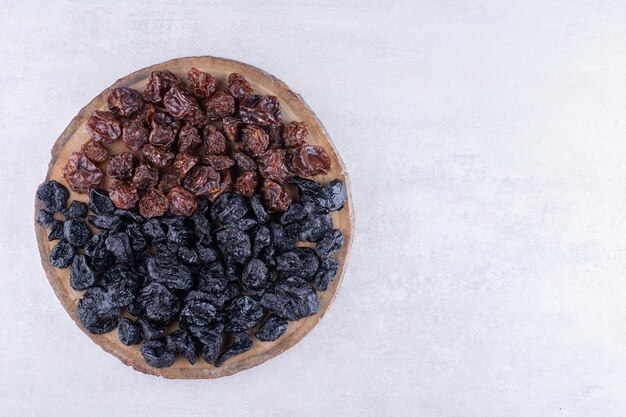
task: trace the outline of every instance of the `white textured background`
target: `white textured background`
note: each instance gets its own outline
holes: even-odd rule
[[[0,314],[0,415],[13,416],[477,416],[624,416],[626,412],[626,192],[626,7],[619,1],[538,1],[270,2],[142,2],[74,1],[29,2],[0,0]],[[251,63],[279,77],[304,97],[326,126],[351,174],[357,228],[350,264],[340,296],[322,322],[297,347],[258,367],[222,380],[169,381],[137,373],[97,347],[72,323],[49,287],[39,261],[32,225],[34,190],[45,174],[51,145],[81,107],[118,78],[137,69],[175,57],[205,54],[228,57]]]

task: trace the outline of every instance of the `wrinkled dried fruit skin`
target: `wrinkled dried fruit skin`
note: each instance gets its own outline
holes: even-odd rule
[[[147,364],[156,368],[166,368],[172,366],[175,361],[176,357],[174,353],[168,350],[165,340],[161,339],[156,339],[145,342],[141,348],[142,355]]]
[[[119,117],[129,117],[138,112],[142,109],[144,103],[142,95],[136,91],[122,86],[121,88],[117,88],[111,91],[107,99],[108,108]]]
[[[178,290],[189,290],[193,284],[192,273],[190,269],[173,257],[163,256],[157,256],[151,258],[148,263],[148,271],[150,278],[156,282],[164,285],[173,291]]]
[[[269,144],[269,137],[267,133],[261,128],[257,126],[251,125],[246,125],[242,131],[242,140],[244,151],[255,158],[266,150]]]
[[[216,155],[223,154],[226,149],[226,140],[223,134],[217,130],[214,126],[210,125],[204,132],[204,141],[206,149],[206,153]]]
[[[175,154],[169,150],[157,147],[151,144],[146,144],[142,150],[143,154],[155,167],[160,168],[165,168],[171,164],[175,156]]]
[[[67,211],[68,212],[63,213],[66,218],[82,218],[86,217],[88,211],[88,207],[86,203],[78,201],[72,201]]]
[[[145,310],[145,317],[156,322],[168,322],[178,312],[180,305],[178,298],[164,285],[157,282],[153,282],[144,287],[140,292],[137,298],[138,302]]]
[[[194,149],[202,143],[198,129],[192,125],[188,123],[184,123],[181,128],[178,135],[178,148],[179,152],[186,152]]]
[[[299,238],[303,241],[318,242],[330,229],[331,231],[333,225],[331,216],[328,214],[311,213],[303,223]]]
[[[287,329],[288,325],[288,321],[273,314],[272,314],[259,329],[255,334],[256,338],[261,341],[266,342],[274,341],[284,334]]]
[[[212,75],[200,71],[195,68],[190,68],[187,73],[187,84],[191,93],[195,96],[200,99],[207,99],[216,92],[216,81]]]
[[[142,161],[137,167],[134,174],[133,181],[133,185],[138,189],[142,190],[144,189],[156,187],[158,183],[159,178],[159,174],[158,170],[149,164]]]
[[[347,194],[345,185],[343,181],[339,179],[335,179],[328,184],[325,188],[326,188],[328,194],[329,208],[330,211],[337,211],[342,209],[344,205],[347,198]]]
[[[249,212],[249,207],[245,199],[238,195],[230,193],[228,193],[219,197],[211,209],[211,216],[214,221],[217,221],[223,224],[232,224],[243,218]]]
[[[91,233],[83,220],[79,218],[65,220],[64,226],[64,236],[67,241],[75,247],[83,247],[91,238]]]
[[[150,218],[162,216],[169,208],[170,203],[167,197],[160,191],[153,188],[149,188],[139,202],[139,210],[142,216],[146,218]]]
[[[116,264],[101,275],[99,280],[100,284],[107,292],[108,299],[112,306],[120,308],[125,306],[134,301],[137,291],[141,284],[141,279],[129,266],[121,264]]]
[[[95,163],[100,163],[105,161],[109,157],[109,153],[107,149],[100,143],[92,139],[87,142],[81,147],[81,152],[90,160]]]
[[[198,163],[199,157],[189,154],[185,152],[180,152],[182,153],[177,154],[175,158],[173,163],[172,168],[176,173],[181,178],[185,177],[190,170]]]
[[[257,165],[252,158],[251,158],[241,152],[237,151],[233,152],[232,156],[238,169],[242,171],[257,171]]]
[[[197,166],[192,169],[183,181],[183,186],[192,193],[196,195],[205,195],[219,190],[220,186],[220,174],[212,168],[208,166]]]
[[[142,317],[137,320],[137,324],[140,326],[141,330],[142,338],[147,341],[157,339],[161,337],[165,333],[165,329],[163,324],[154,322]],[[138,308],[141,310],[142,314],[144,313],[143,309],[137,301]]]
[[[69,192],[66,187],[54,180],[48,180],[39,186],[37,190],[36,195],[44,209],[52,213],[58,212],[66,208]]]
[[[137,151],[148,142],[149,136],[149,132],[144,121],[140,119],[136,119],[131,121],[124,124],[122,135],[122,139],[126,145],[130,150]]]
[[[90,190],[89,195],[89,207],[94,213],[99,214],[114,213],[115,208],[111,200],[107,191],[95,188]]]
[[[253,258],[246,266],[242,274],[241,281],[244,289],[249,292],[255,292],[264,288],[270,279],[271,273],[263,261]]]
[[[102,171],[96,166],[83,154],[76,152],[70,156],[63,170],[63,175],[72,190],[78,193],[88,193],[90,189],[98,187],[102,181],[104,175]]]
[[[208,198],[210,202],[214,203],[219,197],[225,193],[232,191],[233,183],[232,173],[230,169],[228,169],[220,173],[221,182],[220,183],[220,187],[218,191],[208,194]]]
[[[264,315],[263,309],[260,303],[249,296],[245,295],[244,296],[238,297],[231,301],[226,308],[226,314],[229,319],[225,324],[224,330],[228,332],[239,332],[244,331],[256,326],[260,322]]]
[[[128,236],[122,232],[113,233],[108,236],[105,241],[106,246],[107,250],[111,252],[119,261],[124,263],[132,261],[132,250],[130,246],[130,242]]]
[[[180,85],[180,81],[174,74],[169,71],[153,71],[150,76],[143,93],[144,99],[153,103],[159,103],[162,101],[165,94],[173,85]]]
[[[119,310],[110,306],[105,290],[95,287],[87,290],[82,299],[78,302],[77,311],[78,318],[83,326],[92,334],[101,334],[109,332],[116,328],[119,322]]]
[[[241,100],[239,106],[239,112],[241,120],[247,124],[254,124],[260,126],[269,126],[275,124],[280,124],[281,118],[281,113],[278,99],[274,96],[250,94]]]
[[[291,203],[291,199],[288,195],[285,189],[280,185],[272,180],[266,179],[263,185],[263,195],[266,206],[270,211],[282,212],[286,211]]]
[[[196,347],[194,342],[187,332],[181,330],[177,330],[166,337],[167,349],[171,351],[176,353],[180,353],[183,357],[187,359],[190,364],[195,364],[196,360]]]
[[[332,258],[329,258],[321,260],[318,270],[316,273],[313,281],[319,291],[326,291],[330,283],[335,277],[339,267],[339,263],[336,259]]]
[[[243,125],[240,119],[233,117],[224,117],[222,120],[222,125],[224,133],[229,140],[233,142],[236,142],[240,140],[240,136]]]
[[[131,320],[127,318],[121,318],[118,328],[118,336],[121,343],[127,346],[138,344],[141,342],[141,331],[140,327]]]
[[[281,148],[285,145],[282,137],[283,125],[281,124],[271,124],[268,129],[269,139],[270,137],[270,143],[268,147],[269,149],[277,148]]]
[[[328,258],[336,253],[342,247],[344,240],[343,235],[341,231],[337,229],[332,230],[327,232],[317,244],[316,246],[316,250],[318,254],[321,258]]]
[[[209,118],[213,120],[223,118],[232,115],[235,111],[235,101],[233,97],[229,94],[223,91],[218,91],[210,97],[210,98],[206,103],[206,113]]]
[[[211,167],[217,171],[222,171],[231,168],[234,164],[234,160],[229,157],[225,155],[204,155],[202,158],[202,162],[203,164]]]
[[[293,121],[286,124],[283,129],[282,136],[284,143],[286,147],[293,148],[305,145],[308,137],[308,126],[306,122],[299,122]]]
[[[182,187],[179,186],[174,188],[169,192],[168,197],[170,204],[170,212],[175,215],[180,216],[189,216],[195,212],[197,206],[196,201],[194,195]]]
[[[119,139],[122,132],[122,128],[120,120],[112,113],[107,111],[94,111],[87,120],[86,125],[87,133],[95,140],[99,142],[104,141],[108,143],[112,143]]]
[[[252,346],[253,342],[249,335],[245,333],[241,333],[236,335],[233,343],[218,359],[214,365],[218,367],[222,365],[226,360],[243,353],[249,350]]]
[[[319,310],[320,304],[315,289],[305,281],[300,278],[291,277],[276,284],[273,289],[267,291],[261,298],[261,305],[279,316],[291,321],[296,321],[302,318],[316,314]]]
[[[40,209],[38,215],[37,223],[40,227],[45,228],[49,227],[50,225],[54,220],[53,214],[49,212],[44,209]]]
[[[253,90],[250,84],[241,74],[237,73],[231,73],[228,78],[228,89],[230,93],[235,99],[235,100],[239,101],[247,95],[252,94]]]
[[[51,251],[49,257],[49,261],[50,265],[56,268],[65,268],[69,267],[73,259],[75,254],[75,250],[73,246],[65,239],[61,239]]]
[[[251,171],[243,171],[239,176],[235,182],[234,189],[236,193],[246,197],[251,197],[255,192],[258,182],[256,173]]]
[[[302,205],[298,203],[292,203],[287,211],[280,216],[280,224],[288,224],[296,222],[299,222],[307,217],[307,213]]]
[[[227,226],[218,231],[216,235],[219,249],[220,249],[226,261],[241,264],[245,263],[251,254],[251,248],[249,236],[239,228],[231,226]]]
[[[173,116],[179,119],[182,119],[192,117],[199,109],[197,101],[189,92],[178,86],[173,86],[164,96],[163,103],[168,112]]]
[[[48,241],[58,240],[62,238],[63,238],[63,230],[64,222],[57,220],[53,220],[50,225],[50,231],[48,237]]]
[[[136,187],[128,182],[117,180],[111,184],[109,189],[110,193],[110,197],[114,204],[117,208],[124,209],[128,210],[133,208],[139,200],[139,195]]]
[[[133,174],[134,164],[134,160],[133,155],[127,152],[122,153],[111,156],[109,163],[107,167],[107,173],[110,177],[118,179],[127,179],[131,178]]]
[[[326,174],[330,171],[331,165],[331,160],[324,148],[314,145],[306,145],[293,149],[291,157],[291,164],[295,173],[302,176],[310,176]]]
[[[167,173],[163,173],[159,182],[158,187],[159,190],[164,193],[169,193],[170,190],[180,185],[182,180],[179,176],[173,173],[169,173],[165,172]]]
[[[151,144],[158,147],[169,149],[173,144],[176,138],[176,136],[180,128],[180,123],[176,122],[169,114],[160,112],[153,116],[151,126],[151,131],[148,139]]]
[[[257,159],[260,174],[264,177],[280,184],[284,184],[291,175],[291,173],[286,162],[286,153],[284,149],[268,149],[267,151],[260,155]]]

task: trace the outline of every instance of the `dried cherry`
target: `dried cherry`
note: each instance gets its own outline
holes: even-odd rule
[[[241,129],[243,125],[240,119],[233,117],[224,117],[222,120],[222,125],[224,133],[229,140],[235,142],[240,139]]]
[[[176,173],[181,178],[186,176],[189,171],[198,163],[199,157],[190,154],[185,152],[180,152],[182,153],[177,154],[175,158],[173,163],[172,168]]]
[[[149,132],[146,126],[144,121],[140,119],[136,119],[131,121],[124,124],[122,135],[122,139],[129,149],[136,151],[138,150],[148,142],[149,136]]]
[[[209,125],[204,131],[204,141],[206,149],[206,153],[215,155],[224,153],[226,149],[226,140],[223,134],[217,130],[215,126]]]
[[[264,152],[267,148],[269,144],[269,137],[267,133],[261,128],[257,126],[252,125],[248,125],[243,128],[242,133],[242,137],[243,147],[246,152],[247,153],[252,156],[255,157]]]
[[[166,173],[168,172],[162,174],[158,185],[158,189],[164,193],[169,193],[170,190],[181,184],[181,178],[177,175],[173,173]]]
[[[239,194],[246,197],[251,197],[255,192],[256,187],[258,183],[257,178],[257,174],[252,171],[243,171],[239,176],[235,182],[234,191]]]
[[[81,152],[90,160],[95,163],[100,163],[105,161],[109,156],[109,151],[101,143],[97,142],[93,139],[92,139],[87,142],[81,147]]]
[[[284,184],[291,174],[286,162],[286,151],[283,149],[273,148],[275,149],[269,149],[258,157],[257,160],[260,174],[265,178],[270,179],[281,184]]]
[[[145,189],[155,187],[157,186],[159,178],[159,173],[157,169],[152,166],[149,163],[143,162],[136,167],[133,179],[133,184],[139,189]]]
[[[187,84],[192,94],[193,94],[200,99],[208,99],[216,90],[216,80],[211,74],[202,72],[193,67],[187,71]]]
[[[147,144],[143,147],[142,151],[144,155],[155,167],[160,168],[165,168],[171,164],[175,156],[175,154],[169,150],[158,147],[151,144]]]
[[[287,210],[291,202],[291,200],[286,191],[282,186],[275,182],[266,178],[263,185],[263,195],[267,208],[272,211],[283,212]]]
[[[291,148],[298,147],[306,144],[308,136],[308,126],[306,122],[301,122],[293,121],[286,124],[283,129],[282,133],[282,137],[284,141],[285,146]]]
[[[165,94],[172,86],[181,84],[179,79],[170,71],[153,71],[150,76],[143,93],[145,100],[155,103],[159,103],[162,101]]]
[[[181,152],[185,152],[194,149],[202,143],[199,133],[197,128],[192,125],[188,123],[184,123],[181,128],[178,135],[178,150]]]
[[[120,136],[122,132],[122,128],[121,123],[117,117],[113,113],[106,111],[94,111],[87,120],[86,125],[86,129],[89,135],[96,141],[103,141],[111,143],[117,140]]]
[[[137,203],[139,199],[139,195],[136,186],[125,181],[116,180],[110,185],[109,190],[110,197],[116,207],[118,208],[127,210],[133,208]]]
[[[209,166],[197,166],[192,169],[183,181],[184,187],[195,195],[204,195],[216,192],[220,187],[220,177],[219,173]]]
[[[213,155],[207,154],[202,157],[202,162],[203,164],[211,167],[217,171],[222,171],[228,169],[234,165],[234,160],[229,157],[225,155]]]
[[[168,112],[173,116],[179,119],[182,119],[192,117],[199,109],[196,99],[188,92],[182,88],[175,85],[164,95],[163,103]]]
[[[247,124],[253,124],[261,126],[269,126],[273,124],[279,124],[281,119],[281,114],[279,102],[276,96],[249,94],[240,101],[239,108],[240,119]]]
[[[331,165],[331,160],[326,151],[323,147],[314,145],[305,145],[297,148],[293,149],[291,157],[291,164],[294,172],[299,175],[306,176],[310,176],[326,174],[330,171]]]
[[[169,192],[168,197],[170,201],[170,210],[172,214],[179,216],[189,216],[195,212],[197,205],[194,195],[189,192],[182,187],[179,186],[174,188]]]
[[[144,103],[142,95],[137,91],[124,87],[118,88],[111,91],[107,99],[108,108],[119,117],[129,117],[141,110]]]
[[[63,175],[72,190],[78,193],[88,193],[90,189],[98,187],[102,180],[104,175],[102,171],[97,167],[83,154],[76,152],[71,154],[63,170]]]
[[[230,116],[235,112],[235,101],[233,97],[229,94],[223,91],[218,91],[212,95],[209,99],[206,104],[206,112],[207,116],[211,119],[218,119]]]
[[[133,155],[127,152],[122,153],[111,156],[107,168],[107,173],[110,177],[118,179],[126,179],[131,178],[133,174],[134,164],[134,160]]]
[[[170,203],[167,197],[160,191],[154,188],[150,188],[145,193],[139,202],[139,210],[141,215],[146,218],[162,216],[169,208]]]
[[[237,73],[231,73],[228,78],[228,89],[230,93],[235,99],[235,100],[239,101],[249,94],[252,94],[253,90],[250,84],[241,74]]]

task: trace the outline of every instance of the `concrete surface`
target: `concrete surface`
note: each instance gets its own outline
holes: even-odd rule
[[[0,329],[0,415],[13,416],[477,416],[622,416],[626,414],[626,259],[623,255],[626,232],[626,8],[621,1],[515,1],[247,2],[97,2],[75,1],[31,2],[1,0],[0,9],[1,172],[0,181],[0,310],[5,320]],[[168,381],[134,372],[92,343],[71,321],[53,295],[39,263],[31,220],[35,187],[44,177],[51,144],[83,105],[118,78],[137,69],[175,57],[205,54],[228,57],[251,63],[281,78],[304,97],[327,127],[351,174],[358,227],[349,269],[337,301],[319,326],[295,348],[259,367],[222,380]]]

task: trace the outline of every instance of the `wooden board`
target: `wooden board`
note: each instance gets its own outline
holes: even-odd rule
[[[218,80],[218,89],[225,87],[228,73],[239,72],[250,81],[256,93],[276,95],[280,100],[284,123],[295,120],[308,122],[309,129],[309,143],[324,146],[332,159],[332,170],[328,175],[315,177],[316,181],[326,183],[335,178],[340,178],[345,182],[348,193],[347,203],[341,211],[332,213],[334,227],[342,230],[346,242],[336,257],[340,263],[339,271],[326,292],[320,293],[321,306],[318,314],[289,324],[287,332],[275,342],[261,342],[255,339],[251,350],[228,360],[218,368],[208,364],[199,358],[194,366],[179,356],[172,367],[164,369],[153,368],[146,364],[141,355],[139,346],[124,346],[119,342],[117,330],[103,335],[93,335],[81,326],[76,313],[77,304],[83,292],[76,292],[69,285],[69,269],[55,269],[48,264],[49,253],[56,243],[47,241],[48,231],[38,227],[35,221],[35,227],[42,263],[49,282],[68,314],[91,339],[105,350],[139,371],[168,378],[215,378],[230,375],[260,364],[290,348],[302,339],[322,318],[337,294],[345,271],[353,235],[354,221],[349,179],[344,165],[322,124],[300,96],[289,89],[287,85],[269,74],[252,66],[236,61],[212,57],[190,57],[172,60],[140,70],[122,78],[100,94],[81,110],[57,140],[51,151],[51,159],[46,179],[54,179],[67,186],[61,172],[70,154],[78,150],[89,138],[85,130],[85,120],[95,110],[106,109],[106,98],[111,90],[118,87],[128,87],[142,91],[151,72],[157,70],[170,70],[182,79],[191,66],[210,73]],[[113,153],[123,150],[123,144],[119,141],[113,145],[107,145]],[[70,198],[88,202],[87,196],[71,192]],[[35,200],[35,220],[41,205]],[[302,358],[303,363],[309,359]]]

